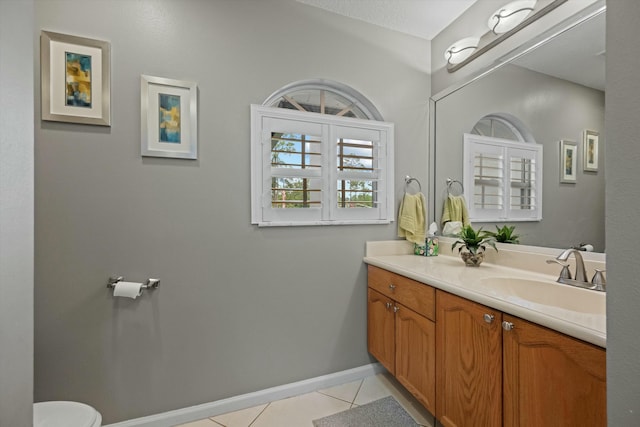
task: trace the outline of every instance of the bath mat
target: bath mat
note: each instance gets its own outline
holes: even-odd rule
[[[370,403],[317,420],[313,420],[314,427],[417,427],[419,426],[415,421],[392,396],[389,396]]]

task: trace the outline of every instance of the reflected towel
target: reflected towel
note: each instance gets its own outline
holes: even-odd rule
[[[398,217],[398,236],[406,238],[407,241],[424,245],[426,234],[426,218],[425,197],[421,192],[414,194],[405,194],[400,205]]]
[[[443,208],[442,221],[442,225],[450,221],[457,221],[462,222],[463,225],[466,226],[470,224],[468,212],[465,199],[463,195],[455,196],[449,195],[445,201]]]

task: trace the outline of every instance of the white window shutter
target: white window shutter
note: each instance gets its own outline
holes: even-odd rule
[[[393,124],[389,123],[309,113],[252,105],[252,223],[263,226],[284,225],[317,225],[371,223],[388,223],[393,221]],[[274,155],[278,162],[272,164]]]
[[[524,143],[498,138],[468,134],[464,134],[463,169],[463,183],[471,221],[484,222],[529,221],[541,221],[542,179],[542,146],[538,144]]]

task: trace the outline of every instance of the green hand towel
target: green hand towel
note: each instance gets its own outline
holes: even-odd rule
[[[414,194],[405,194],[401,202],[398,217],[398,236],[406,238],[407,241],[424,245],[426,233],[426,226],[425,197],[421,192]]]
[[[470,224],[468,211],[464,197],[462,195],[456,196],[449,195],[445,201],[443,208],[442,221],[443,227],[445,223],[451,221],[457,221],[462,222],[465,227]]]

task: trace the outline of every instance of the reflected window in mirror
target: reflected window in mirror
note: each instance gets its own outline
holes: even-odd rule
[[[501,138],[505,139],[514,140],[522,142],[520,133],[513,129],[513,127],[509,124],[499,119],[489,117],[485,117],[476,123],[471,133],[477,135]]]
[[[464,164],[463,175],[464,187],[472,190],[469,211],[471,221],[540,221],[542,210],[542,184],[541,180],[542,168],[542,145],[537,144],[522,122],[515,117],[497,114],[484,117],[473,126],[472,134],[464,134]]]

